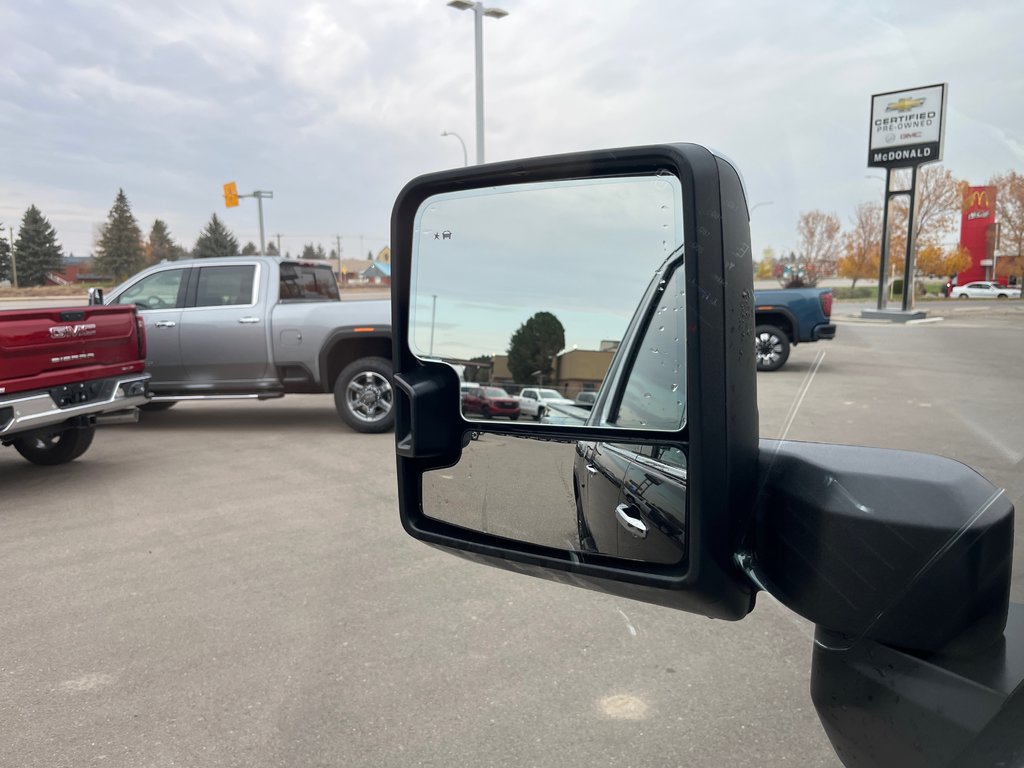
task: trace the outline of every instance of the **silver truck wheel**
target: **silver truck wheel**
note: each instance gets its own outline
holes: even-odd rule
[[[391,430],[394,425],[394,394],[392,386],[392,367],[390,361],[379,357],[366,357],[351,363],[340,373],[335,383],[334,392],[336,408],[343,421],[356,431],[367,433],[377,433]]]
[[[84,454],[93,440],[95,427],[70,427],[62,430],[23,437],[13,441],[13,446],[27,460],[38,465],[51,466],[69,462]]]
[[[760,325],[756,327],[754,343],[755,347],[756,367],[758,371],[775,371],[782,367],[788,359],[790,348],[790,341],[784,332],[775,326],[769,325]]]

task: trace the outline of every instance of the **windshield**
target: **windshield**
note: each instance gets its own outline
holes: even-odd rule
[[[793,329],[784,311],[757,321],[760,436],[919,450],[970,464],[1024,510],[1024,299],[1024,3],[551,2],[506,0],[485,3],[225,0],[105,3],[57,0],[3,3],[0,78],[0,305],[83,306],[88,286],[111,288],[156,263],[264,253],[290,260],[279,285],[288,320],[243,304],[193,307],[199,273],[181,272],[133,298],[145,322],[147,373],[200,399],[222,372],[229,387],[215,398],[151,404],[137,422],[98,426],[87,452],[59,468],[31,465],[11,446],[0,446],[0,762],[18,766],[668,766],[841,766],[808,696],[814,628],[764,594],[746,620],[727,623],[480,565],[413,542],[399,524],[394,432],[363,434],[338,416],[339,402],[372,411],[387,390],[391,347],[371,345],[382,319],[361,310],[341,318],[303,299],[339,299],[340,310],[391,298],[391,214],[407,182],[426,173],[588,150],[695,141],[727,156],[743,177],[752,253],[735,261],[754,271],[754,290],[832,289],[831,317]],[[533,388],[544,401],[600,389],[620,339],[598,329],[574,351],[572,336],[517,365],[510,336],[544,306],[516,312],[516,292],[547,295],[585,285],[584,309],[612,303],[618,287],[648,284],[635,266],[652,255],[623,249],[597,263],[581,261],[561,278],[472,252],[424,287],[416,317],[423,360],[444,353],[448,284],[460,288],[454,309],[492,313],[510,330],[490,346],[469,347],[450,371],[502,395]],[[452,467],[437,467],[437,497],[454,509],[473,493],[511,486],[506,505],[529,519],[548,519],[533,495],[538,477],[502,442],[465,436],[483,461],[460,490]],[[473,422],[546,435],[574,419],[603,419],[602,407],[555,412],[537,399],[503,410],[470,401]],[[876,154],[927,143],[940,159],[920,165],[913,235],[906,195],[883,207],[886,190],[906,190],[910,172],[872,164]],[[637,484],[650,483],[670,460],[652,450],[628,457]],[[900,324],[871,317],[881,294],[891,310],[908,294],[920,315]],[[1011,600],[1024,603],[1024,538],[1017,532]],[[576,443],[566,446],[561,490],[572,505]],[[945,84],[945,119],[916,101]],[[889,213],[891,263],[881,266],[882,214]],[[328,354],[329,337],[355,339],[355,353]],[[210,316],[228,339],[189,323]],[[512,296],[499,307],[473,299],[478,294]],[[343,380],[341,372],[367,357],[374,363]],[[916,255],[910,275],[902,265],[908,242]],[[618,496],[593,501],[615,515]],[[514,236],[528,249],[529,223]],[[941,124],[942,142],[924,141]]]
[[[484,391],[487,397],[495,398],[504,397],[508,397],[508,393],[504,389],[488,387],[484,389]]]

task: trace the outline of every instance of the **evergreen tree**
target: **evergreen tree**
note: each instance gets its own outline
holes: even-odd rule
[[[13,282],[13,274],[11,256],[11,247],[9,241],[4,235],[4,229],[2,223],[0,223],[0,282]]]
[[[228,257],[239,255],[239,246],[237,240],[214,213],[209,223],[197,239],[193,252],[194,258],[205,258]]]
[[[246,256],[254,256],[259,254],[259,250],[255,243],[249,240],[241,250],[241,255]]]
[[[61,273],[63,267],[63,257],[62,250],[57,240],[57,234],[54,228],[35,205],[31,205],[23,216],[18,238],[15,244],[14,252],[17,264],[19,286],[36,286],[46,284],[46,273],[53,272]]]
[[[140,270],[144,264],[144,248],[141,231],[133,214],[123,189],[119,189],[113,205],[108,215],[107,222],[103,225],[96,249],[95,269],[99,274],[110,277],[119,282]]]
[[[317,258],[315,249],[312,243],[307,243],[303,248],[300,258],[304,260],[311,260]]]
[[[321,244],[317,244],[314,254],[314,258],[321,260],[326,259],[326,254],[325,250]]]
[[[511,338],[507,362],[509,369],[517,382],[528,382],[532,380],[536,371],[547,380],[552,373],[552,361],[555,355],[565,347],[564,328],[558,319],[550,312],[538,312],[521,325]]]
[[[146,263],[153,264],[166,260],[175,261],[188,256],[187,250],[174,241],[165,222],[158,219],[153,223],[145,249]]]
[[[272,240],[267,246],[266,251],[267,256],[280,256],[279,250],[276,245]]]

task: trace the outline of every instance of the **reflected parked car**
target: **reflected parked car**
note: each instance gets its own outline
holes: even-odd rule
[[[462,391],[462,409],[464,414],[478,413],[487,419],[498,417],[506,417],[516,421],[520,414],[519,402],[508,394],[503,388],[482,385],[474,387],[465,387]]]
[[[952,286],[952,296],[959,299],[978,298],[995,298],[1000,299],[1021,297],[1021,288],[1005,286],[990,282],[980,281],[974,281],[961,286]]]
[[[596,403],[597,393],[592,391],[585,391],[578,393],[574,401],[574,405],[580,408],[584,408],[588,410],[592,409],[595,403]]]

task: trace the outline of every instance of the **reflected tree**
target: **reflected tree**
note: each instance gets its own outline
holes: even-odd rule
[[[517,382],[532,382],[536,377],[549,378],[552,372],[553,358],[565,347],[565,337],[564,328],[559,320],[551,312],[538,312],[521,325],[511,337],[508,353],[508,367]]]

